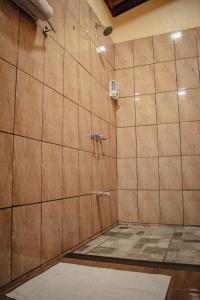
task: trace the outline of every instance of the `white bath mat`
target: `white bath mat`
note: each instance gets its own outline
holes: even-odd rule
[[[169,276],[162,275],[141,273],[109,269],[90,267],[79,265],[63,263],[60,263],[12,291],[12,292],[7,295],[18,300],[103,300],[164,300],[167,292],[170,280]]]

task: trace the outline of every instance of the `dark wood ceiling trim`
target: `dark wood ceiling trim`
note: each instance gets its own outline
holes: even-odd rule
[[[104,0],[113,17],[115,17],[137,6],[143,3],[149,1],[147,0]]]

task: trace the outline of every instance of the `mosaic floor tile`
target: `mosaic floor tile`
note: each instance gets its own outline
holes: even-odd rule
[[[193,264],[200,265],[200,227],[161,225],[129,225],[123,224],[116,226],[109,231],[101,235],[75,251],[74,253],[117,258],[124,258],[129,259],[177,263],[186,264]]]

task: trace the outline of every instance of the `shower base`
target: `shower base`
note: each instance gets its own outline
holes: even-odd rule
[[[192,265],[196,265],[200,266],[200,227],[183,226],[149,225],[126,225],[117,225],[110,230],[84,245],[72,253],[72,255],[81,255],[91,257],[98,257],[113,258],[143,261],[149,261],[154,262]]]

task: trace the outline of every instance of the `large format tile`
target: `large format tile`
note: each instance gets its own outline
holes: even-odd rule
[[[63,201],[63,251],[66,251],[79,243],[79,197],[75,197],[73,198],[64,199]]]
[[[160,188],[166,190],[174,189],[175,190],[181,190],[182,188],[182,182],[181,163],[181,157],[179,156],[174,156],[176,157],[169,156],[171,157],[159,157],[159,170],[160,184]]]
[[[135,126],[135,110],[134,99],[130,97],[128,98],[120,99],[120,100],[116,108],[116,112],[117,126],[120,127]]]
[[[186,59],[181,59],[176,61],[177,77],[177,79],[178,89],[183,90],[181,89],[198,88],[199,86],[199,77],[198,62],[197,58],[188,58]]]
[[[19,33],[19,29],[20,11],[12,2],[8,1],[1,1],[0,4],[0,17],[1,21],[0,26],[1,33],[0,46],[0,56],[15,65],[17,64],[18,39]]]
[[[136,67],[134,68],[135,86],[135,95],[146,94],[154,93],[155,91],[154,71],[154,65],[152,64],[153,65],[148,65]]]
[[[63,47],[64,47],[64,39],[65,21],[65,0],[60,1],[54,0],[50,0],[49,2],[50,4],[53,8],[53,16],[51,17],[51,21],[54,26],[56,32],[55,33],[53,32],[50,33],[53,38]]]
[[[180,124],[181,132],[181,147],[182,155],[191,155],[200,154],[200,122],[184,122]]]
[[[64,98],[63,115],[63,145],[66,146],[75,147],[73,148],[78,148],[79,144],[78,133],[79,124],[78,126],[78,105],[75,103],[74,103],[66,98]]]
[[[174,45],[171,33],[165,33],[167,34],[162,34],[154,36],[153,37],[154,55],[154,63],[167,61],[173,60],[175,59],[174,50]]]
[[[79,106],[79,143],[80,149],[88,151],[92,151],[92,147],[91,130],[91,113]]]
[[[127,68],[129,69],[116,70],[116,79],[119,83],[120,87],[120,97],[130,97],[134,95],[134,85],[133,72],[133,68]]]
[[[80,242],[85,240],[92,236],[92,199],[91,195],[80,196],[79,213],[80,229]]]
[[[15,136],[14,139],[14,153],[13,176],[13,204],[20,204],[31,203],[41,201],[41,142],[21,137]]]
[[[176,59],[192,57],[197,56],[197,47],[196,43],[195,30],[193,29],[186,29],[188,30],[184,30],[181,32],[181,36],[179,39],[175,39],[175,51]]]
[[[150,95],[146,95],[136,96],[134,100],[135,100],[136,118],[136,125],[143,125],[156,124],[156,108],[155,95],[153,94],[148,94]]]
[[[159,155],[161,156],[176,155],[180,155],[180,139],[179,124],[177,123],[175,124],[164,124],[158,125],[158,139]]]
[[[60,200],[56,201],[46,202],[42,204],[42,263],[43,263],[57,256],[62,253],[62,200]]]
[[[161,62],[163,63],[159,63],[155,64],[155,74],[156,88],[156,92],[161,92],[172,91],[177,89],[176,80],[176,75],[175,62]]]
[[[0,270],[1,268],[0,277],[0,286],[1,286],[11,281],[11,209],[7,209],[3,210],[0,210],[0,238],[1,242],[0,247]]]
[[[139,126],[136,128],[137,142],[137,156],[140,157],[158,156],[157,134],[157,127],[154,125],[151,125],[147,126]]]
[[[59,94],[53,90],[45,86],[44,89],[43,113],[43,140],[49,142],[55,143],[58,144],[62,144],[63,135],[62,131],[63,121],[63,96]]]
[[[62,197],[62,147],[55,145],[46,143],[42,143],[42,200],[50,200],[61,199]]]
[[[126,68],[133,67],[133,52],[132,41],[127,41],[129,42],[124,42],[116,44],[115,47],[115,68],[117,69],[121,69]]]
[[[43,82],[44,76],[44,42],[45,38],[41,29],[42,28],[38,26],[27,16],[23,12],[21,16],[20,29],[19,46],[18,67],[25,72]]]
[[[79,56],[79,60],[81,65],[89,72],[91,71],[91,43],[90,38],[88,34],[85,30],[80,27],[80,33],[79,38],[80,36]]]
[[[79,91],[78,87],[79,85],[79,66],[77,61],[70,55],[66,52],[65,51],[64,62],[64,95],[69,99],[74,101],[78,103]]]
[[[136,222],[138,221],[137,216],[138,211],[137,198],[137,191],[131,190],[118,190],[118,216],[119,222]]]
[[[12,247],[13,252],[12,255],[12,279],[16,279],[18,277],[32,270],[40,265],[41,251],[41,204],[33,204],[35,205],[21,206],[13,208],[13,224]]]
[[[169,191],[162,191],[161,189],[160,194],[160,199],[161,219],[161,223],[164,224],[183,224],[183,202],[182,191],[173,191],[167,190]]]
[[[134,40],[133,43],[134,62],[134,66],[150,64],[153,63],[153,48],[152,37],[148,37],[146,38],[142,38]]]
[[[2,133],[0,133],[0,150],[1,148],[0,155],[0,208],[9,207],[12,205],[12,172],[13,166],[12,168],[13,160],[13,136],[8,134]]]
[[[45,55],[44,76],[44,83],[50,87],[54,89],[60,93],[63,94],[63,75],[64,77],[63,71],[64,51],[62,47],[56,42],[51,38],[47,38],[45,44]]]
[[[137,187],[137,180],[136,163],[136,159],[134,158],[122,158],[124,159],[119,159],[117,160],[118,178],[118,188],[121,189],[136,189]]]
[[[117,157],[120,158],[132,157],[136,157],[136,140],[135,131],[135,127],[129,127],[125,128],[118,128],[117,131]]]
[[[17,78],[16,96],[15,115],[15,126],[14,130],[15,134],[17,134],[28,137],[39,139],[41,140],[42,134],[42,116],[43,94],[43,84],[38,81],[30,76],[24,73],[25,72],[18,71]]]
[[[199,212],[200,210],[200,192],[198,191],[185,191],[183,192],[184,204],[184,224],[187,225],[194,225],[199,226],[200,224]]]
[[[138,189],[151,190],[157,190],[159,187],[158,168],[158,158],[156,157],[150,157],[148,158],[137,158],[137,162],[138,178]]]
[[[79,39],[80,33],[80,28],[79,23],[66,9],[65,16],[65,50],[66,50],[77,60],[79,59],[79,55],[80,37]],[[71,2],[73,2],[72,0]]]
[[[200,183],[199,179],[200,175],[200,156],[183,156],[182,159],[182,164],[183,182],[183,189],[186,190],[200,189]]]
[[[80,189],[80,194],[87,194],[91,193],[91,188],[92,174],[91,157],[92,159],[91,153],[83,151],[79,151],[79,171]]]
[[[177,92],[173,91],[175,92],[171,92],[157,93],[156,95],[157,115],[157,122],[160,123],[168,123],[177,122],[179,121],[178,106]],[[180,105],[182,104],[179,101]]]
[[[63,150],[63,197],[70,197],[79,195],[79,166],[78,151],[79,150],[66,147],[64,147]]]
[[[193,121],[200,120],[200,102],[199,100],[200,90],[199,88],[197,89],[185,90],[178,93],[179,105],[180,120],[181,122],[188,121]]]
[[[2,130],[8,132],[13,132],[14,118],[14,108],[15,94],[16,72],[16,68],[8,63],[0,59],[0,76],[1,80],[0,83],[1,97],[0,118],[0,130]]]
[[[90,75],[80,64],[79,67],[79,104],[85,108],[86,109],[90,110],[91,108],[91,90]]]
[[[138,219],[140,223],[160,223],[160,219],[159,202],[159,191],[138,191]]]

